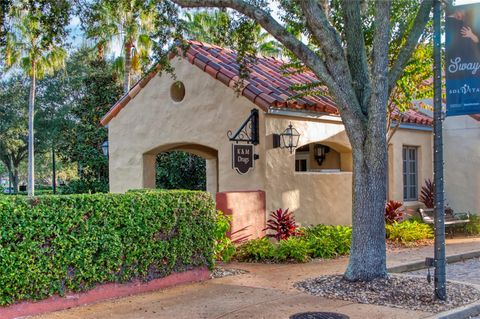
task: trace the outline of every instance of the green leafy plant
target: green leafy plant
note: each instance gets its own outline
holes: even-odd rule
[[[200,266],[214,267],[216,231],[220,228],[214,202],[210,194],[204,192],[186,191],[150,191],[121,194],[67,195],[61,196],[40,196],[32,200],[23,196],[0,196],[0,219],[2,223],[2,234],[0,238],[0,261],[2,268],[0,275],[0,306],[28,299],[39,300],[55,294],[63,295],[69,291],[85,291],[99,283],[138,280],[146,281]]]
[[[390,200],[386,203],[385,208],[385,222],[388,224],[393,224],[394,222],[398,222],[403,218],[404,214],[404,213],[401,209],[403,205],[404,204],[398,201]]]
[[[311,251],[310,244],[301,237],[291,237],[284,240],[279,241],[276,247],[274,255],[274,259],[277,261],[283,262],[287,261],[306,262],[312,258],[310,257]]]
[[[470,219],[469,223],[466,224],[465,229],[466,233],[472,235],[479,235],[480,233],[480,219],[478,215],[474,214],[469,214],[469,219]]]
[[[308,242],[311,250],[311,254],[313,258],[333,258],[337,256],[348,254],[350,250],[351,238],[351,227],[345,226],[333,226],[320,224],[313,227],[304,228],[303,231],[305,240]]]
[[[227,233],[230,229],[230,224],[231,218],[225,215],[220,211],[217,212],[215,227],[215,255],[216,259],[226,262],[230,261],[235,253],[235,246],[231,239],[227,235]]]
[[[289,237],[298,235],[298,231],[293,212],[289,212],[289,210],[278,209],[274,212],[271,212],[270,218],[267,222],[267,226],[264,230],[271,231],[266,235],[269,237],[274,238],[278,241],[288,239]]]
[[[268,238],[263,238],[261,239],[256,239],[250,240],[238,247],[235,255],[236,259],[240,261],[253,262],[270,261],[274,260],[275,256],[275,247]]]
[[[397,221],[390,225],[386,224],[386,231],[387,239],[399,242],[405,245],[408,245],[414,242],[422,240],[429,239],[433,238],[433,233],[432,228],[428,225],[424,223],[420,223],[416,221],[407,220],[399,223]]]
[[[425,185],[421,187],[421,193],[419,199],[419,201],[423,203],[424,204],[426,208],[434,208],[434,198],[435,188],[434,184],[430,179],[426,179],[425,181]]]
[[[164,189],[179,189],[202,190],[206,190],[206,160],[199,156],[181,151],[174,151],[172,152],[168,152],[157,155],[156,178],[156,182],[157,188]]]
[[[305,228],[298,230],[299,235],[283,240],[281,240],[274,244],[270,242],[267,238],[252,240],[237,248],[237,252],[235,258],[240,261],[271,262],[285,262],[289,261],[306,262],[312,258],[333,258],[342,255],[348,254],[350,250],[351,234],[351,227],[345,226],[337,226],[317,225],[317,226]]]

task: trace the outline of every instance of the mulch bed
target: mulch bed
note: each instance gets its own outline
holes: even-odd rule
[[[436,313],[445,311],[471,303],[480,299],[480,291],[471,286],[457,283],[447,282],[447,301],[436,300],[434,296],[434,286],[433,281],[429,284],[425,278],[414,277],[405,275],[391,274],[388,279],[377,279],[370,282],[351,282],[344,280],[341,275],[328,276],[324,276],[295,283],[294,286],[298,289],[310,294],[323,297],[343,300],[366,304],[374,304],[407,309]]]

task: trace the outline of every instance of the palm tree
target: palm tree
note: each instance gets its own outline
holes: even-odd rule
[[[186,12],[185,15],[187,19],[186,24],[187,38],[194,40],[205,42],[225,47],[231,46],[231,39],[229,35],[229,30],[231,29],[232,19],[226,10],[212,10],[210,11],[198,11],[192,14]],[[282,55],[282,46],[275,40],[257,24],[254,28],[255,42],[257,45],[256,49],[261,55],[279,57]]]
[[[63,67],[67,53],[64,49],[51,43],[46,45],[42,37],[42,27],[39,19],[26,10],[16,10],[12,15],[12,19],[11,30],[7,35],[4,60],[5,65],[7,69],[18,65],[30,79],[30,86],[28,116],[28,195],[34,197],[34,112],[36,89],[36,80],[44,77]]]
[[[86,30],[87,37],[94,40],[98,51],[99,57],[102,58],[105,50],[117,43],[121,43],[121,48],[123,55],[116,58],[114,65],[116,70],[124,74],[124,92],[128,94],[131,84],[132,72],[137,72],[141,70],[142,65],[148,65],[150,61],[150,54],[153,43],[150,34],[154,29],[155,9],[148,4],[146,6],[143,1],[127,0],[114,1],[110,0],[99,0],[89,6],[90,16]]]

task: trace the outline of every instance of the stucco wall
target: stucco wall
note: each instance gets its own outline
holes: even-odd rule
[[[295,212],[296,219],[303,225],[309,225],[322,223],[327,224],[351,224],[351,202],[352,194],[351,190],[352,176],[350,172],[329,173],[313,172],[295,172],[295,154],[290,154],[289,150],[276,148],[276,149],[269,148],[266,152],[267,161],[266,176],[268,182],[266,186],[267,194],[267,211],[272,211],[281,208],[288,208]],[[267,135],[283,132],[290,122],[301,134],[299,145],[303,145],[314,142],[320,142],[331,147],[340,152],[349,152],[349,144],[342,123],[317,120],[305,121],[292,117],[270,115],[266,116],[266,131]]]
[[[445,173],[445,190],[446,202],[456,212],[465,212],[480,213],[480,122],[468,116],[457,116],[453,117],[447,117],[444,123],[444,151]]]
[[[218,155],[217,168],[215,161],[209,161],[207,167],[208,171],[207,182],[210,191],[257,190],[265,188],[264,171],[265,159],[262,140],[256,151],[261,157],[255,163],[255,170],[241,176],[231,168],[231,144],[226,135],[228,130],[236,131],[255,107],[247,98],[237,96],[234,90],[228,88],[182,58],[176,58],[173,62],[176,72],[177,79],[185,84],[186,94],[182,102],[174,102],[170,97],[170,87],[174,81],[169,75],[155,76],[148,84],[109,124],[110,180],[110,191],[115,192],[123,192],[134,188],[153,187],[152,178],[154,174],[154,157],[157,153],[172,149],[184,149],[199,152],[207,158],[214,160]],[[264,126],[260,125],[260,136],[265,136]],[[260,112],[260,122],[263,121],[264,113]],[[202,146],[195,150],[196,145]]]
[[[433,173],[433,152],[432,140],[433,136],[431,131],[425,131],[406,129],[399,129],[394,135],[389,146],[389,199],[395,200],[403,202],[403,165],[402,150],[403,146],[413,146],[418,147],[418,188],[419,192],[424,183],[425,179],[430,178],[431,180]],[[403,204],[408,207],[417,208],[422,204],[417,201],[410,201]]]

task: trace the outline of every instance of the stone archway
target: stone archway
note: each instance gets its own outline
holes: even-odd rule
[[[217,193],[219,188],[218,169],[218,152],[217,150],[207,146],[193,143],[173,143],[159,146],[143,154],[143,171],[144,177],[143,184],[143,188],[156,188],[156,159],[157,155],[164,152],[179,151],[187,152],[201,157],[206,160],[206,187],[207,191],[213,194]]]

